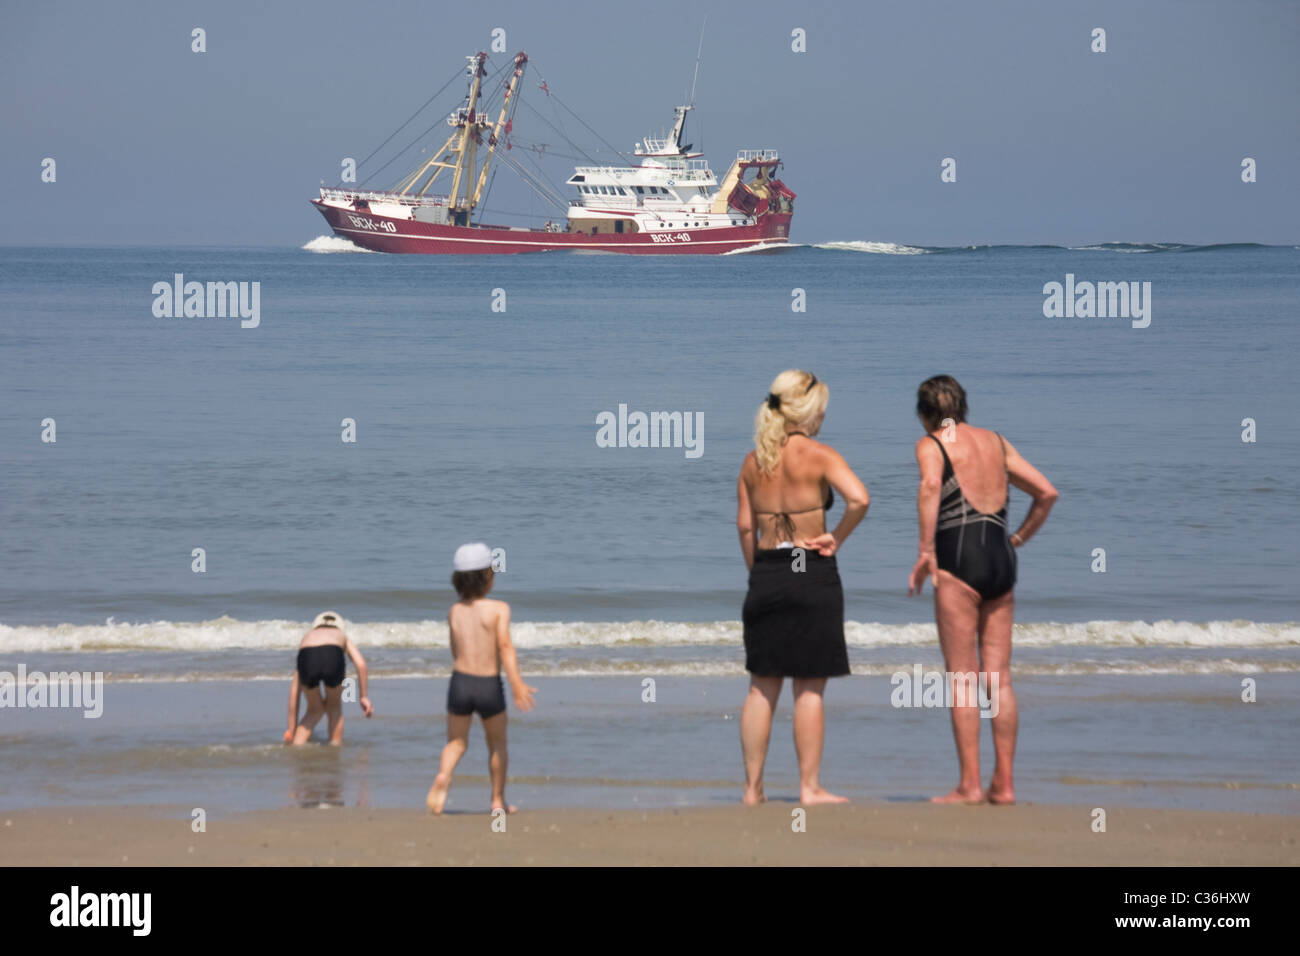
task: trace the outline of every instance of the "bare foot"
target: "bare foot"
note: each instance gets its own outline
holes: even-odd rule
[[[439,773],[435,778],[426,798],[426,804],[430,812],[434,814],[441,814],[448,796],[450,779]]]
[[[515,814],[519,809],[514,805],[502,805],[502,802],[498,801],[494,801],[492,807],[493,812],[500,809],[504,809],[507,814]]]
[[[965,790],[959,787],[947,795],[931,798],[931,802],[943,804],[963,803],[968,804],[977,804],[985,802],[985,797],[982,791],[977,788],[973,790]]]
[[[1014,790],[1010,788],[1002,789],[996,788],[991,786],[988,793],[988,803],[996,805],[1014,805],[1015,801]]]
[[[761,784],[754,788],[746,787],[742,799],[743,804],[749,806],[759,805],[766,802],[766,797]]]
[[[848,803],[849,798],[833,794],[821,787],[814,788],[816,789],[801,788],[800,800],[802,804]]]

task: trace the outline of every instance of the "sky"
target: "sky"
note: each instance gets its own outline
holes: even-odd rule
[[[580,0],[451,4],[424,2],[0,2],[0,174],[10,190],[0,243],[23,245],[301,245],[328,230],[309,202],[321,182],[337,183],[343,157],[364,158],[501,28],[510,49],[529,52],[524,101],[556,116],[539,81],[620,151],[665,126],[690,87],[702,27],[703,55],[688,140],[704,148],[719,177],[740,147],[776,147],[785,164],[780,177],[796,194],[793,241],[878,241],[921,245],[1084,244],[1101,241],[1300,244],[1300,3],[1293,0],[1050,0],[922,0],[792,3],[776,0],[623,3]],[[488,207],[544,215],[546,208],[502,170]],[[458,105],[465,83],[458,79],[400,144]],[[514,127],[521,143],[561,144],[523,108]],[[206,53],[191,51],[193,28],[206,31]],[[580,144],[601,145],[563,113]],[[555,159],[551,178],[563,182],[573,163]],[[944,159],[956,160],[956,182],[940,181]],[[1242,183],[1241,163],[1255,160],[1257,182]],[[1106,52],[1092,52],[1094,28],[1106,30]],[[55,159],[55,183],[41,181],[45,158]],[[806,31],[806,51],[792,50],[795,29]],[[435,146],[448,134],[445,125],[428,137]]]

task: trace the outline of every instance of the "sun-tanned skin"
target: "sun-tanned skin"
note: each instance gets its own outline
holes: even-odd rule
[[[322,716],[327,716],[328,740],[331,745],[338,746],[343,742],[344,722],[342,711],[342,685],[334,688],[323,687],[323,696],[317,688],[302,689],[299,675],[295,669],[289,694],[288,727],[284,736],[285,742],[297,746],[305,745],[310,739],[314,728]],[[366,718],[372,717],[374,710],[368,695],[368,673],[366,663],[361,653],[342,630],[336,627],[318,627],[308,632],[300,644],[300,648],[327,645],[341,646],[357,669],[360,688],[359,703]],[[301,695],[306,697],[306,712],[300,721],[298,717]]]
[[[937,568],[934,541],[944,468],[943,455],[936,443],[925,436],[916,443],[916,456],[920,472],[918,499],[921,551],[909,578],[909,595],[921,594],[926,578],[933,582],[936,623],[947,672],[997,674],[998,708],[991,720],[996,762],[988,791],[982,789],[979,762],[979,708],[971,706],[949,708],[959,762],[959,784],[949,794],[931,799],[939,803],[1015,803],[1013,767],[1018,729],[1018,711],[1010,673],[1011,643],[1014,614],[1014,590],[993,600],[983,600],[978,592],[951,573]],[[932,429],[927,433],[942,441],[964,494],[972,507],[983,512],[997,512],[1007,500],[1007,482],[1032,496],[1034,502],[1020,527],[1010,541],[1018,549],[1042,526],[1059,495],[1049,481],[1020,455],[1009,441],[1005,442],[1005,470],[1003,440],[995,432],[962,423]]]
[[[517,655],[509,634],[510,608],[507,602],[480,597],[469,601],[462,600],[455,603],[449,611],[448,620],[454,669],[468,675],[494,677],[505,670],[515,704],[522,712],[533,709],[536,689],[525,684],[519,671]],[[447,743],[441,753],[439,770],[427,795],[426,803],[430,812],[441,815],[446,802],[454,770],[466,751],[473,715],[447,714]],[[503,809],[510,814],[518,809],[507,803],[505,797],[507,770],[507,713],[504,711],[482,721],[488,748],[493,810]]]
[[[823,422],[820,415],[812,422],[787,426],[787,433],[802,431],[806,435],[788,437],[774,475],[764,475],[753,452],[746,455],[738,482],[738,531],[747,568],[752,568],[757,547],[776,547],[779,543],[772,514],[759,515],[754,512],[797,512],[810,507],[809,513],[790,515],[795,531],[795,545],[831,557],[865,515],[870,501],[866,488],[835,449],[813,440]],[[819,780],[825,726],[823,694],[827,678],[793,678],[794,709],[794,738],[800,773],[800,801],[803,805],[847,802],[847,798],[825,791]],[[773,716],[783,683],[783,677],[752,675],[741,716],[741,740],[746,779],[742,800],[747,806],[765,802],[763,775]],[[845,503],[844,515],[832,533],[824,530],[824,515],[817,507],[823,499],[825,483],[831,486]]]

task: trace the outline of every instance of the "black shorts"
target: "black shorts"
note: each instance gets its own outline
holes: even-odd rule
[[[346,671],[345,653],[342,646],[328,644],[300,648],[297,660],[297,667],[301,688],[306,689],[315,689],[323,681],[328,688],[336,688],[343,682]]]
[[[458,671],[453,671],[449,685],[446,708],[448,713],[460,716],[470,716],[477,712],[483,720],[495,716],[507,710],[502,678],[498,675],[489,677],[469,675]]]

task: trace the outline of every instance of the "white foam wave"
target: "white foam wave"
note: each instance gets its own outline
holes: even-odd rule
[[[370,253],[374,251],[362,247],[344,238],[332,235],[320,235],[301,247],[305,251],[320,253]]]
[[[924,248],[889,242],[861,241],[835,241],[812,244],[815,248],[839,251],[849,251],[878,254],[901,255],[914,255],[927,254],[931,251]]]
[[[1177,243],[1102,243],[1075,247],[1068,247],[1070,251],[1095,251],[1112,252],[1124,254],[1139,254],[1155,252],[1161,252],[1186,248],[1185,244]]]
[[[306,629],[306,622],[282,620],[244,621],[226,617],[204,622],[117,622],[111,619],[98,625],[10,626],[0,624],[0,653],[26,652],[219,651],[234,648],[276,650],[294,647]],[[1160,621],[1094,621],[1074,623],[1018,623],[1013,638],[1018,646],[1175,647],[1228,649],[1300,646],[1300,624],[1235,621],[1192,622],[1164,620]],[[621,622],[514,622],[511,636],[520,648],[575,647],[612,647],[733,646],[743,643],[740,621],[672,622],[650,620]],[[347,623],[346,630],[362,646],[402,648],[447,647],[447,622],[440,621]],[[934,645],[938,637],[933,623],[884,624],[865,622],[845,622],[846,642],[857,648]]]
[[[1201,659],[1166,659],[1149,662],[1126,660],[1048,661],[1022,660],[1012,668],[1018,677],[1103,676],[1189,676],[1283,674],[1300,673],[1300,661]],[[744,677],[743,655],[738,652],[733,659],[692,661],[652,659],[636,661],[549,661],[542,659],[527,659],[524,667],[530,678],[678,678]],[[252,667],[241,670],[166,672],[105,671],[105,682],[115,684],[254,682],[284,683],[284,671],[266,672]],[[450,679],[452,666],[386,669],[372,664],[368,677],[373,681]],[[852,674],[858,677],[891,678],[900,673],[911,676],[915,662],[898,661],[853,665]],[[938,668],[937,659],[922,665],[927,672]]]
[[[798,248],[804,247],[805,244],[784,242],[772,242],[768,243],[762,243],[728,251],[722,254],[726,256],[733,255],[737,255],[781,249]]]

